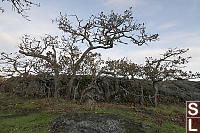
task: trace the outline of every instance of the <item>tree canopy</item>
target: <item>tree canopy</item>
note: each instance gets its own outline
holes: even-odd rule
[[[1,0],[1,4],[2,3],[6,2],[10,4],[13,10],[14,11],[15,11],[23,17],[28,20],[31,20],[27,18],[29,17],[28,16],[26,12],[28,9],[29,11],[32,6],[40,6],[40,4],[32,2],[32,0]],[[3,13],[5,10],[3,7],[0,7],[0,11]]]

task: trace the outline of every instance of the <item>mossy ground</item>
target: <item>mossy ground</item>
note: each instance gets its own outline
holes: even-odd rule
[[[157,107],[145,106],[128,104],[124,105],[111,103],[87,104],[82,104],[67,102],[61,99],[58,101],[54,99],[34,99],[22,98],[17,96],[9,95],[4,93],[0,93],[0,133],[44,133],[48,132],[48,124],[54,117],[63,112],[74,113],[103,113],[112,114],[129,119],[133,119],[134,121],[143,123],[151,128],[145,128],[144,130],[149,132],[168,133],[166,132],[173,133],[181,133],[185,132],[185,104],[167,105],[162,104]],[[131,130],[131,125],[123,125],[128,127],[126,128]]]

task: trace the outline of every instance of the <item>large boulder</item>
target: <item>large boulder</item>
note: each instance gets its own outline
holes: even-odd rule
[[[181,80],[173,80],[175,81],[171,81],[164,84],[159,87],[159,89],[160,93],[166,96],[176,97],[176,98],[181,100],[184,101],[200,100],[200,82],[195,81]]]
[[[125,103],[129,102],[134,103],[139,103],[141,99],[141,89],[143,89],[143,97],[146,102],[149,102],[149,96],[152,97],[154,96],[154,90],[150,81],[139,79],[135,79],[133,80],[121,78],[107,77],[100,77],[97,81],[95,86],[86,91],[83,96],[82,95],[83,99],[82,101],[89,102],[118,102]],[[160,82],[158,85],[159,93],[161,102],[183,102],[191,100],[200,100],[200,83],[199,81],[179,80],[172,80],[174,81],[170,81]]]

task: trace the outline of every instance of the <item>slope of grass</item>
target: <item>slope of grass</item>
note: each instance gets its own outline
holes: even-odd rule
[[[47,128],[48,123],[51,119],[51,118],[55,117],[55,114],[46,112],[41,112],[43,113],[32,113],[28,115],[22,115],[20,116],[3,119],[0,123],[0,131],[4,133],[26,133],[47,133],[48,131],[48,126]]]
[[[126,104],[128,105],[123,105],[111,103],[87,104],[80,104],[76,103],[68,102],[62,99],[58,101],[54,99],[27,99],[2,93],[0,93],[0,132],[3,133],[48,133],[48,123],[56,116],[63,112],[74,113],[82,113],[86,112],[93,113],[104,113],[117,115],[127,119],[132,119],[137,122],[140,122],[145,125],[144,131],[150,132],[175,133],[180,133],[185,132],[185,109],[184,105],[160,105],[157,107],[149,107],[138,105]],[[126,128],[131,128],[130,126]]]

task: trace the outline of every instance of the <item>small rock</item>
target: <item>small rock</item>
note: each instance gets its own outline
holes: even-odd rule
[[[144,127],[146,129],[151,127],[147,124],[143,122],[141,124],[143,129]]]

